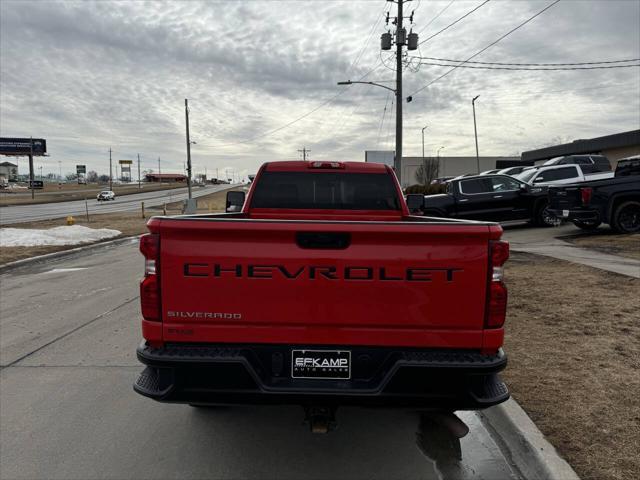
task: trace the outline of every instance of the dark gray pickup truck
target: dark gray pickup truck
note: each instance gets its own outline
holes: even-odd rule
[[[587,230],[597,228],[601,223],[609,224],[611,228],[621,233],[635,233],[640,232],[640,156],[636,156],[619,160],[614,178],[579,183],[575,184],[550,187],[548,192],[549,200],[549,212],[561,219],[566,219],[573,222],[577,227]]]

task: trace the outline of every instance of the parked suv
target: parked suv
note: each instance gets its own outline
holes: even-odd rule
[[[97,201],[102,201],[115,200],[115,193],[112,191],[101,191],[97,196]]]
[[[543,186],[584,182],[584,181],[605,179],[613,177],[613,172],[603,172],[587,174],[584,172],[581,165],[574,164],[568,165],[544,166],[525,171],[514,177],[533,186]]]
[[[568,165],[573,164],[580,165],[584,174],[588,174],[598,172],[608,172],[612,170],[609,160],[604,155],[568,155],[570,156],[557,157],[549,160],[544,163],[543,166]]]

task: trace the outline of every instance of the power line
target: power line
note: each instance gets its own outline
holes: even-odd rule
[[[624,68],[635,67],[640,67],[640,64],[624,65],[598,65],[590,66],[568,67],[510,67],[490,66],[468,65],[459,64],[459,65],[431,62],[419,62],[419,65],[428,65],[445,67],[464,68],[474,69],[493,70],[525,71],[566,71],[583,70],[606,69]],[[420,58],[418,57],[409,57],[412,58]]]
[[[391,132],[391,128],[392,124],[390,121],[389,124],[387,131],[387,136],[385,141],[385,145],[388,145],[389,143],[390,136]],[[394,99],[392,98],[391,106],[390,109],[393,110],[394,106]]]
[[[274,129],[255,136],[241,141],[216,145],[199,144],[202,146],[209,147],[221,147],[230,146],[249,143],[257,139],[272,135],[306,118],[327,105],[331,103],[336,99],[348,91],[348,89],[344,89],[339,92],[309,111],[289,122]],[[382,65],[378,62],[375,66],[357,80],[358,81],[362,80]]]
[[[425,89],[434,83],[445,77],[462,65],[498,43],[502,40],[528,23],[558,3],[561,0],[555,0],[544,8],[497,39],[462,62],[438,77],[412,93],[408,98],[410,98],[417,93]]]
[[[640,61],[640,58],[604,61],[588,62],[564,63],[517,63],[495,62],[491,62],[469,61],[450,59],[419,56],[421,57],[413,56],[409,58],[419,58],[429,60],[456,63],[465,63],[485,65],[516,66],[577,66],[586,65],[609,64],[633,62]]]
[[[448,25],[439,31],[428,37],[419,43],[419,46],[435,37],[441,33],[442,33],[462,20],[473,13],[480,8],[489,2],[491,0],[485,0],[483,3],[477,6],[468,12],[464,15]]]
[[[368,45],[380,21],[384,18],[383,14],[387,8],[388,4],[387,0],[384,0],[383,8],[380,14],[376,14],[377,18],[372,27],[366,40],[364,44],[353,63],[352,63],[347,72],[347,77],[351,71],[356,67]]]
[[[425,30],[440,16],[454,3],[454,0],[451,0],[441,11],[422,28],[418,33],[422,33]]]
[[[385,104],[381,121],[378,131],[377,139],[376,144],[376,148],[379,148],[380,138],[382,131],[383,126],[387,110],[388,103],[391,92],[387,92],[387,96],[385,102]]]

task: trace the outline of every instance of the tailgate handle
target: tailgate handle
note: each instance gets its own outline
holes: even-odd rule
[[[311,249],[345,249],[350,246],[351,238],[350,233],[335,232],[296,232],[296,243],[300,248]]]

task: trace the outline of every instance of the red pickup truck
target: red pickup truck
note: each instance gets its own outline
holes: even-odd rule
[[[498,374],[507,364],[502,350],[507,293],[503,280],[503,266],[509,255],[508,243],[501,241],[502,228],[495,223],[410,216],[394,171],[385,165],[353,162],[275,162],[263,164],[248,192],[228,192],[227,213],[150,218],[148,234],[141,236],[140,249],[145,258],[145,275],[140,286],[143,340],[136,353],[146,367],[133,386],[138,393],[157,400],[195,405],[283,403],[334,408],[340,404],[446,410],[480,409],[505,401],[510,394]]]

